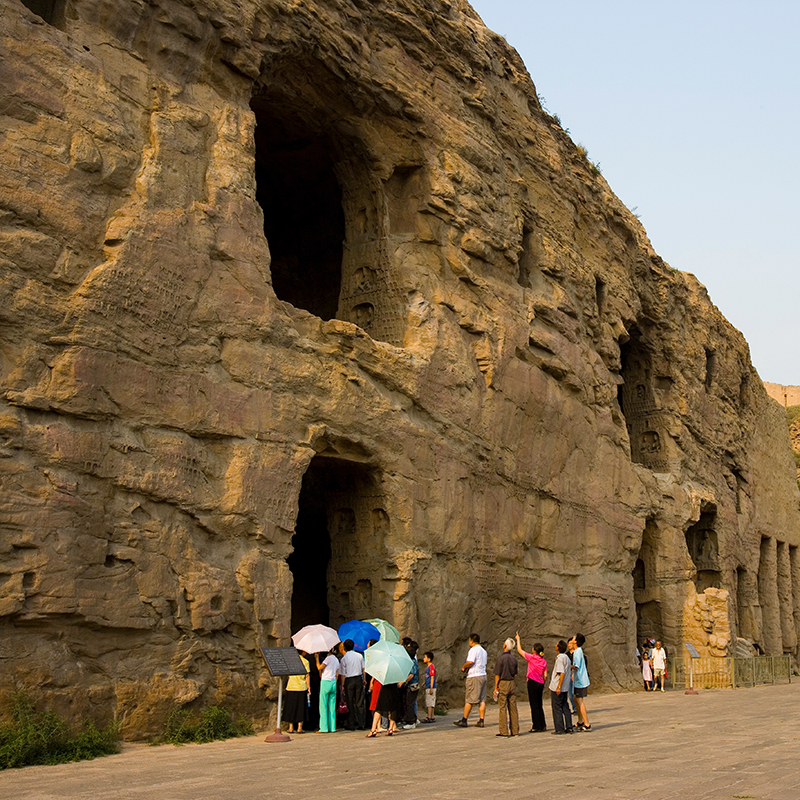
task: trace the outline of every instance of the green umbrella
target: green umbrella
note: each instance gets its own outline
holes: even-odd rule
[[[364,654],[365,658],[365,671],[382,684],[400,683],[405,681],[412,670],[413,661],[403,646],[396,643],[382,640],[367,648]]]
[[[399,631],[387,621],[379,618],[364,620],[377,628],[380,634],[381,641],[387,641],[396,643],[400,643],[400,638]]]

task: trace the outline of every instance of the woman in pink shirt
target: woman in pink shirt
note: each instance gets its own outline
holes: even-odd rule
[[[535,643],[532,653],[525,652],[521,646],[519,633],[516,632],[516,644],[518,653],[527,660],[527,687],[532,719],[532,725],[531,732],[540,732],[546,730],[546,725],[542,702],[543,691],[547,674],[547,664],[543,654],[544,650],[540,643]]]

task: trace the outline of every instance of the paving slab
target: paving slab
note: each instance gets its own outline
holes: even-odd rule
[[[526,798],[555,796],[575,792],[586,800],[631,800],[645,795],[666,800],[800,800],[800,682],[747,689],[702,691],[694,697],[677,691],[663,693],[593,694],[586,700],[593,732],[561,736],[526,732],[512,739],[497,738],[497,707],[489,704],[486,728],[455,728],[456,714],[396,735],[366,739],[364,732],[308,733],[281,744],[263,742],[267,731],[256,736],[201,745],[171,746],[126,745],[120,754],[88,762],[0,771],[0,798],[12,800],[258,800],[307,797],[318,793],[376,798],[410,792],[432,798],[488,797],[507,790]],[[520,702],[522,731],[531,727],[527,703]]]

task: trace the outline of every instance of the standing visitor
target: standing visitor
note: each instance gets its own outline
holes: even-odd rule
[[[406,650],[412,659],[412,666],[405,683],[405,712],[403,720],[403,725],[404,729],[412,729],[417,727],[417,699],[420,686],[420,682],[419,667],[416,655],[419,647],[418,642],[412,641],[406,646]]]
[[[516,637],[517,652],[527,661],[527,689],[532,721],[531,732],[542,732],[546,730],[546,723],[543,708],[543,693],[547,672],[547,665],[542,645],[538,642],[533,645],[533,652],[528,653],[522,649],[518,631]]]
[[[571,664],[566,653],[568,644],[563,640],[559,640],[555,647],[557,655],[550,684],[551,702],[551,707],[553,718],[554,728],[553,735],[559,735],[573,732],[571,715],[568,700],[568,691],[570,682]]]
[[[309,672],[310,672],[309,664],[304,651],[298,651],[305,670],[305,675],[291,675],[287,681],[284,706],[282,712],[283,720],[288,723],[288,733],[294,733],[294,726],[296,725],[298,734],[304,733],[303,725],[307,720],[311,693]]]
[[[344,643],[345,653],[340,663],[340,678],[342,682],[342,689],[348,708],[348,713],[345,728],[351,730],[363,729],[365,725],[365,676],[363,656],[354,649],[354,643],[352,639],[346,639]]]
[[[334,653],[338,648],[338,643],[328,654],[322,663],[320,662],[319,653],[315,654],[316,665],[321,677],[319,704],[320,723],[319,728],[320,732],[336,732],[336,711],[337,677],[340,667],[340,662]]]
[[[464,713],[463,718],[453,723],[456,726],[466,728],[468,724],[468,718],[473,705],[478,704],[479,708],[479,719],[475,726],[483,728],[484,724],[486,697],[486,674],[487,654],[485,650],[480,644],[480,636],[476,633],[472,633],[469,638],[470,648],[466,659],[460,671],[467,672]]]
[[[570,711],[573,716],[577,714],[577,710],[574,699],[574,684],[570,681],[568,693],[568,700]],[[569,675],[572,676],[571,666],[574,652],[577,647],[574,636],[567,642],[567,656],[570,662],[570,670]]]
[[[515,680],[518,670],[517,659],[511,651],[514,646],[514,640],[507,638],[503,645],[503,654],[497,659],[495,667],[495,681],[494,696],[500,706],[499,715],[499,732],[496,736],[505,737],[511,737],[519,735],[519,722],[516,698],[516,689]]]
[[[585,704],[585,699],[588,694],[588,688],[590,684],[586,662],[582,647],[585,642],[585,637],[579,632],[574,637],[576,648],[573,653],[572,666],[573,692],[579,716],[577,727],[578,731],[591,731],[592,727],[589,722]]]
[[[664,683],[666,675],[666,653],[662,645],[660,640],[655,642],[655,647],[652,653],[652,665],[656,684],[660,687],[660,691],[665,692]]]
[[[642,646],[641,657],[642,675],[643,677],[644,687],[646,691],[653,691],[653,675],[649,644],[646,639]]]
[[[425,702],[427,716],[422,722],[429,723],[435,723],[435,711],[437,680],[436,671],[433,663],[434,659],[434,655],[432,651],[428,651],[423,654],[424,678]]]

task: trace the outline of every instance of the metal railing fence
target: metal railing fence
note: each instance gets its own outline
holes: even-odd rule
[[[692,659],[688,657],[672,657],[668,659],[668,674],[667,683],[677,689],[689,688],[690,676],[690,661],[694,663],[691,665],[693,688],[698,689],[727,688],[738,688],[792,681],[792,656],[758,656],[749,658],[735,657],[702,657],[698,659]]]

